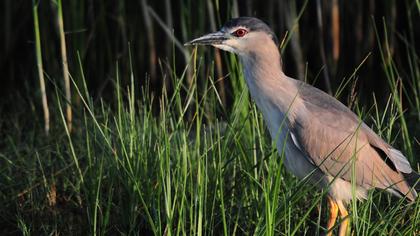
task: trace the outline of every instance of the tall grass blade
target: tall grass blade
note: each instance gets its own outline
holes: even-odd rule
[[[38,7],[39,1],[37,4],[36,0],[32,0],[33,14],[34,23],[35,45],[36,55],[38,74],[39,80],[41,93],[43,110],[44,116],[44,130],[47,135],[49,134],[50,126],[50,116],[47,97],[45,84],[43,64],[42,57],[41,41],[40,36],[40,28],[38,14]]]
[[[66,104],[66,116],[67,126],[69,130],[70,134],[72,131],[72,118],[71,95],[71,91],[69,75],[69,70],[67,56],[66,42],[65,35],[63,17],[62,4],[61,0],[57,0],[57,4],[58,12],[57,19],[59,32],[60,44],[60,49],[61,55],[64,84],[65,88]]]

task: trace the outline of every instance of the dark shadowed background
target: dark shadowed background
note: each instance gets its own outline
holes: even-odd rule
[[[383,106],[388,98],[390,87],[385,75],[379,49],[389,52],[399,70],[399,78],[407,87],[412,79],[407,52],[418,51],[418,45],[413,44],[419,39],[420,29],[416,24],[420,19],[416,1],[378,1],[372,0],[364,1],[273,1],[232,0],[226,1],[196,1],[192,0],[178,1],[163,0],[157,1],[138,0],[134,1],[81,1],[63,1],[63,15],[69,72],[76,83],[82,79],[78,58],[78,54],[91,95],[96,99],[101,98],[110,103],[114,98],[113,88],[116,78],[116,69],[118,65],[122,85],[128,84],[130,79],[129,50],[131,53],[135,82],[139,87],[150,81],[150,89],[156,96],[160,95],[163,87],[172,92],[170,77],[174,74],[181,74],[188,62],[192,48],[186,48],[181,45],[192,38],[217,29],[227,20],[236,16],[254,16],[262,19],[270,25],[281,40],[287,38],[282,56],[286,74],[296,78],[303,79],[332,94],[360,66],[355,75],[356,84],[347,87],[339,98],[345,103],[349,103],[348,96],[352,92],[368,107],[372,102],[372,93],[376,94],[379,104]],[[5,0],[0,3],[0,30],[2,34],[0,45],[0,94],[2,114],[23,111],[31,108],[41,111],[38,74],[36,64],[32,2],[23,0]],[[57,5],[55,1],[35,1],[38,5],[41,46],[48,100],[54,100],[54,84],[63,87],[59,34],[57,20]],[[224,52],[217,52],[215,74],[220,78],[228,74],[226,66],[227,56]],[[231,98],[229,79],[219,84],[218,89],[225,105],[229,106]],[[212,63],[214,56],[205,56],[206,63]],[[211,53],[214,49],[199,49]],[[202,73],[202,81],[207,77]]]

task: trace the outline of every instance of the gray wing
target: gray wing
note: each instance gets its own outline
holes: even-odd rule
[[[297,80],[299,88],[299,96],[304,106],[298,112],[291,129],[292,138],[298,148],[305,153],[312,163],[316,164],[324,173],[350,181],[352,178],[352,167],[353,165],[357,184],[364,187],[374,187],[385,188],[396,185],[396,190],[403,193],[408,191],[404,184],[396,184],[403,182],[403,177],[399,172],[409,173],[412,171],[409,163],[405,157],[397,150],[393,148],[378,136],[366,125],[349,109],[334,98],[318,89]]]

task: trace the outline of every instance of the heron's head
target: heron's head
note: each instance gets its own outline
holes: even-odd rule
[[[195,39],[185,44],[188,45],[211,45],[217,48],[240,55],[244,55],[255,52],[261,48],[269,48],[277,51],[278,42],[277,38],[269,26],[259,19],[251,17],[238,17],[240,18],[235,18],[227,22],[218,32],[210,33]]]

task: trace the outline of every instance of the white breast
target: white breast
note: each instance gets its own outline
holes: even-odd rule
[[[255,77],[256,73],[265,73],[257,70],[253,69],[253,65],[248,65],[243,67],[248,69],[244,70],[246,82],[248,86],[250,93],[258,108],[262,113],[272,139],[276,144],[279,153],[281,156],[284,149],[285,153],[284,163],[287,169],[299,178],[304,178],[311,174],[315,177],[313,182],[318,182],[323,176],[307,159],[298,147],[296,147],[290,135],[289,136],[290,130],[289,126],[293,119],[293,109],[291,109],[291,104],[299,101],[294,99],[295,97],[293,91],[288,91],[288,86],[287,81],[277,80],[268,80],[262,81],[257,79],[268,75],[259,75]]]

